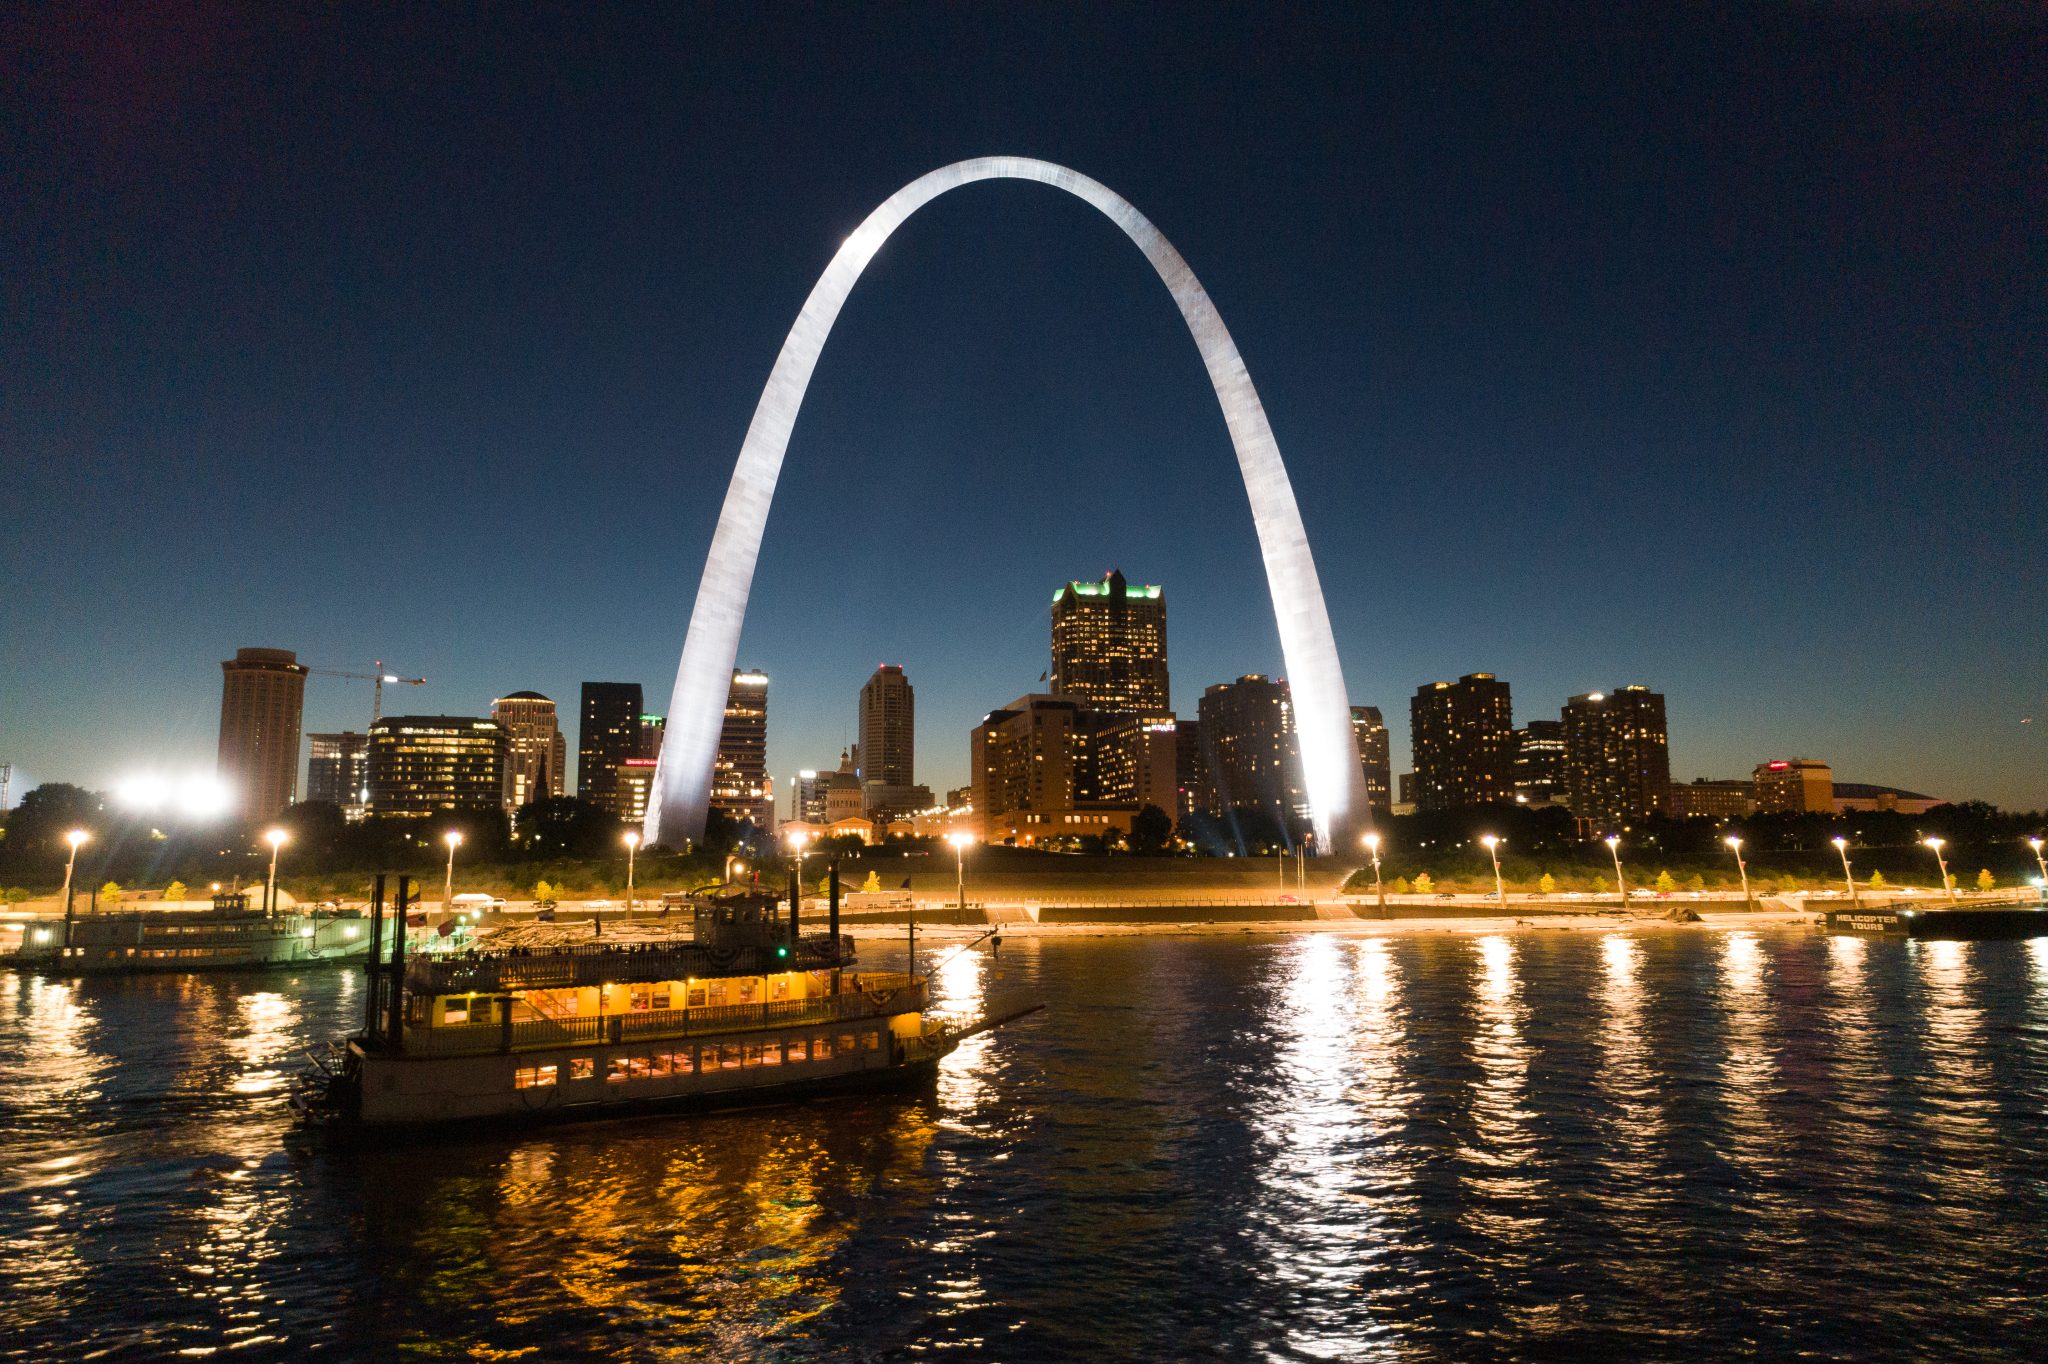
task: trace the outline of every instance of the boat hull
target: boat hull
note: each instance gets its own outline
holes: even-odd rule
[[[2014,940],[2048,936],[2048,909],[2022,906],[1932,908],[1883,906],[1828,911],[1824,925],[1830,934],[1932,940]]]

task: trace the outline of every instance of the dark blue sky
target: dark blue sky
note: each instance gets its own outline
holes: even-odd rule
[[[396,707],[468,714],[521,687],[573,702],[584,678],[640,680],[663,707],[710,531],[738,445],[783,333],[838,242],[887,193],[942,162],[1001,151],[1069,163],[1131,198],[1179,246],[1217,301],[1252,370],[1303,503],[1354,701],[1385,707],[1404,756],[1406,698],[1420,682],[1485,669],[1513,683],[1518,721],[1552,715],[1568,693],[1641,681],[1668,694],[1676,777],[1737,775],[1774,754],[1829,757],[1841,778],[2048,806],[2048,637],[2042,458],[2048,439],[2048,30],[2012,15],[1952,23],[1919,6],[1359,8],[886,7],[429,13],[197,5],[0,19],[9,98],[0,104],[0,437],[8,513],[0,563],[0,756],[30,783],[212,761],[221,657],[255,643],[346,668],[380,657],[433,680]],[[1052,589],[1112,567],[1167,588],[1176,704],[1239,672],[1282,670],[1242,486],[1191,341],[1140,256],[1089,208],[1038,186],[991,183],[939,200],[883,249],[834,332],[797,428],[761,563],[740,662],[772,672],[772,766],[828,765],[853,732],[855,692],[877,660],[904,663],[918,690],[921,781],[963,782],[968,728],[1044,670]],[[366,687],[315,680],[307,728],[362,727]]]

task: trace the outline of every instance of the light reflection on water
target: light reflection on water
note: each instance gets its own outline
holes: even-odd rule
[[[1036,988],[1052,1007],[949,1056],[930,1092],[336,1152],[289,1141],[279,1096],[300,1045],[355,1025],[361,990],[343,975],[54,983],[0,975],[0,1337],[26,1353],[153,1358],[227,1349],[240,1358],[845,1359],[944,1353],[957,1358],[1456,1358],[1783,1355],[2000,1357],[2048,1330],[2034,1286],[2047,1276],[2048,943],[1956,945],[1645,930],[1461,937],[1018,940],[935,959],[938,1006],[964,1014],[1016,987]]]

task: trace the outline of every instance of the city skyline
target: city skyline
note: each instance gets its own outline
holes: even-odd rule
[[[861,212],[930,165],[992,151],[1050,157],[1115,185],[1174,235],[1231,321],[1301,491],[1353,704],[1380,706],[1405,751],[1404,699],[1419,680],[1489,669],[1547,703],[1628,678],[1674,697],[1673,775],[1736,776],[1762,753],[1822,753],[1855,777],[2029,807],[2048,805],[2048,661],[2030,461],[2045,444],[2039,272],[2016,167],[2040,164],[2032,135],[1998,114],[2022,77],[1991,30],[1932,46],[1881,25],[1774,17],[1731,51],[1706,26],[1611,20],[1599,38],[1436,19],[1416,68],[1381,69],[1419,39],[1398,17],[1276,25],[1256,67],[1211,72],[1215,109],[1156,124],[1180,76],[1133,18],[1105,15],[1047,55],[1046,73],[1123,72],[1058,113],[998,62],[911,116],[852,128],[840,114],[918,86],[903,25],[879,20],[829,79],[765,86],[763,53],[798,62],[805,27],[773,22],[739,42],[708,16],[667,37],[614,17],[555,47],[595,92],[628,87],[682,43],[721,53],[653,127],[601,96],[572,114],[441,67],[448,44],[407,40],[377,54],[402,94],[344,120],[314,101],[202,139],[200,88],[236,106],[246,74],[191,53],[204,80],[135,90],[157,118],[102,117],[90,60],[25,82],[25,105],[53,111],[18,148],[32,194],[7,226],[0,268],[31,307],[8,310],[6,438],[22,505],[66,510],[17,525],[0,550],[18,609],[0,613],[0,652],[19,661],[0,700],[0,752],[18,793],[49,779],[104,785],[141,764],[204,765],[219,700],[196,661],[279,640],[311,665],[363,670],[373,658],[433,681],[409,709],[476,713],[513,686],[567,701],[589,677],[636,677],[662,710],[689,589],[646,586],[650,546],[693,581],[748,413],[805,287]],[[1192,714],[1200,685],[1254,672],[1285,676],[1226,439],[1174,313],[1116,233],[1058,196],[986,185],[951,196],[892,240],[851,300],[796,432],[777,522],[834,526],[908,502],[904,533],[840,551],[874,592],[823,595],[808,537],[768,535],[741,653],[783,680],[771,771],[819,765],[847,739],[840,700],[881,655],[914,672],[933,789],[965,782],[956,736],[1044,671],[1035,587],[1113,565],[1174,592],[1176,713]],[[313,678],[304,729],[362,732],[368,688]],[[272,69],[327,89],[334,53],[255,34]],[[1270,61],[1302,101],[1236,117]],[[378,549],[423,512],[476,538]],[[1899,98],[1854,101],[1832,86],[1817,50]],[[532,153],[588,167],[572,194],[523,169]],[[358,169],[342,178],[293,175],[281,147]],[[1375,102],[1352,118],[1303,120],[1362,86]],[[1537,148],[1578,169],[1561,185],[1525,173]],[[1700,72],[1678,97],[1638,71]],[[410,192],[453,177],[474,192],[449,198]]]

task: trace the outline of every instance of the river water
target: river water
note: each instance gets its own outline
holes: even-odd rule
[[[346,1030],[362,1005],[353,972],[57,982],[0,974],[0,1351],[13,1358],[662,1359],[1390,1359],[1787,1357],[2041,1359],[2048,1341],[2048,943],[1916,944],[1824,938],[1807,931],[1641,931],[1365,937],[1236,935],[1011,941],[940,965],[941,996],[963,1008],[988,991],[1033,988],[1050,1007],[949,1057],[934,1093],[583,1126],[345,1153],[294,1139],[282,1101],[301,1044]]]

